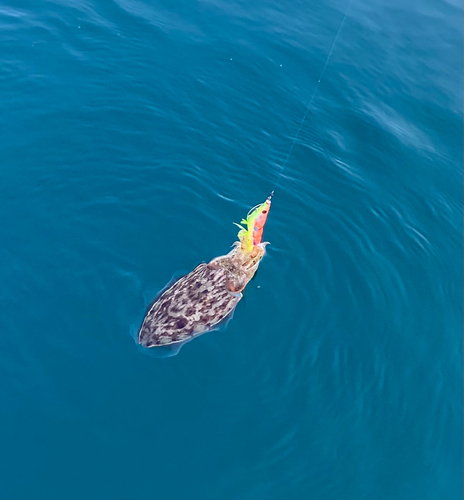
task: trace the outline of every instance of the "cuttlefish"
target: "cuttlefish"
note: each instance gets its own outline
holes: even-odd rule
[[[230,316],[241,299],[243,290],[254,275],[265,252],[267,243],[262,241],[263,230],[271,204],[272,192],[265,202],[251,209],[246,218],[236,225],[240,228],[238,239],[229,253],[215,258],[208,263],[201,263],[189,273],[181,277],[161,294],[148,309],[139,331],[138,343],[147,348],[183,344],[204,333],[215,329]]]

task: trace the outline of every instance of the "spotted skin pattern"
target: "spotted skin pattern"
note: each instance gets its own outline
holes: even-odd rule
[[[265,251],[265,244],[259,244],[253,254],[246,256],[242,255],[237,245],[229,254],[213,259],[209,264],[203,263],[174,283],[171,287],[164,291],[147,312],[139,332],[139,343],[146,347],[162,346],[187,341],[210,330],[232,313],[242,296],[242,291],[253,276]]]

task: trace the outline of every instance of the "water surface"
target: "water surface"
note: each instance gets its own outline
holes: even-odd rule
[[[0,184],[0,377],[1,411],[0,497],[4,499],[50,499],[453,500],[463,498],[462,245],[463,127],[462,2],[437,0],[399,2],[353,0],[318,90],[286,166],[285,159],[317,83],[348,3],[337,0],[300,2],[98,0],[34,2],[23,0],[0,7],[0,153],[2,173]],[[204,334],[167,360],[142,355],[130,334],[140,324],[146,305],[174,274],[227,252],[237,233],[233,224],[277,188],[265,233],[269,251],[226,331]]]

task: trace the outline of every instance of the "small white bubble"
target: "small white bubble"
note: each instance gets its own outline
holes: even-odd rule
[[[282,67],[282,64],[280,64],[280,67]]]
[[[234,59],[230,58],[230,62],[231,61]]]
[[[78,29],[82,28],[80,27],[82,26],[78,26]]]
[[[259,289],[260,287],[260,285],[256,285],[258,286],[255,288]]]

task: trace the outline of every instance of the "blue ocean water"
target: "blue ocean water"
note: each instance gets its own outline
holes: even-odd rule
[[[353,0],[290,158],[284,162],[322,72],[348,1],[141,0],[15,1],[0,6],[0,215],[0,499],[321,500],[455,500],[463,498],[463,49],[462,3],[455,0]],[[272,244],[226,331],[208,333],[186,345],[175,358],[154,359],[139,352],[130,333],[140,325],[147,304],[174,274],[227,252],[236,236],[235,222],[276,189],[264,236]]]

